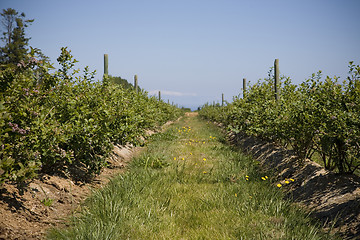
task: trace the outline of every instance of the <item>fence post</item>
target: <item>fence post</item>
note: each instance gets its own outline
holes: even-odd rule
[[[136,74],[134,77],[134,84],[135,92],[138,93],[138,79]]]
[[[161,91],[158,92],[158,98],[160,102],[161,100]]]
[[[275,59],[274,65],[275,75],[274,73],[275,77],[274,85],[275,95],[275,100],[278,101],[279,99],[279,93],[280,95],[279,90],[279,59]]]
[[[243,78],[243,99],[245,97],[246,91],[246,78]]]
[[[222,102],[221,106],[224,106],[224,93],[222,93]]]
[[[104,54],[104,76],[106,76],[107,78],[108,74],[108,54]]]

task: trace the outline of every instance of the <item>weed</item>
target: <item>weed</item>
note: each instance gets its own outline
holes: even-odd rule
[[[41,203],[43,203],[45,206],[50,207],[52,204],[54,199],[48,198],[46,198],[42,200]]]

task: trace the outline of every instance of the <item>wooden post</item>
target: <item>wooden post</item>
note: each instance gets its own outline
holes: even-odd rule
[[[108,74],[108,54],[104,54],[104,76],[106,76],[107,78]]]
[[[161,100],[161,91],[158,92],[158,98],[160,102]]]
[[[138,79],[136,74],[134,77],[134,84],[135,92],[138,93]]]
[[[243,99],[245,97],[246,91],[246,78],[243,78]]]
[[[274,73],[275,77],[274,86],[275,94],[275,98],[277,102],[279,99],[279,93],[280,95],[279,90],[279,59],[275,59],[274,65],[275,75]]]
[[[221,106],[224,106],[224,93],[222,93],[222,102]]]

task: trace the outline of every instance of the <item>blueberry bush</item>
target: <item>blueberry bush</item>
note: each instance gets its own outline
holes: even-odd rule
[[[28,57],[15,65],[2,66],[0,76],[0,182],[9,181],[21,182],[34,177],[40,172],[49,172],[63,171],[72,166],[82,166],[89,175],[96,175],[106,164],[106,159],[113,148],[113,144],[140,144],[146,130],[154,128],[168,121],[179,117],[183,113],[180,109],[149,96],[143,91],[137,93],[132,89],[126,89],[118,84],[112,83],[105,78],[104,81],[94,81],[94,73],[86,67],[82,73],[75,67],[76,61],[67,48],[61,48],[61,54],[57,60],[61,68],[55,71],[50,62],[36,59],[36,50],[32,49]]]
[[[239,133],[239,132],[273,141],[284,146],[290,146],[298,156],[299,161],[316,156],[327,169],[336,171],[340,173],[352,173],[360,169],[360,66],[350,62],[349,67],[349,76],[341,83],[338,77],[327,77],[323,81],[321,71],[311,77],[299,85],[292,84],[290,78],[281,76],[281,96],[277,102],[274,97],[273,84],[273,75],[270,70],[268,78],[258,82],[250,87],[243,98],[235,97],[234,101],[225,106],[205,104],[199,113],[203,118],[222,123],[230,130]]]

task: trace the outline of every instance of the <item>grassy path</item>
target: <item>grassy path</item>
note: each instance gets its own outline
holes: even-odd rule
[[[224,137],[216,127],[200,120],[196,117],[185,117],[179,122],[171,126],[166,132],[154,135],[142,155],[133,160],[126,173],[117,177],[106,187],[101,191],[97,191],[86,202],[83,213],[74,219],[69,228],[58,230],[53,230],[49,235],[49,239],[308,239],[335,239],[319,231],[318,227],[299,210],[295,209],[288,201],[284,201],[281,191],[265,173],[260,173],[254,161],[231,148],[225,142]]]

